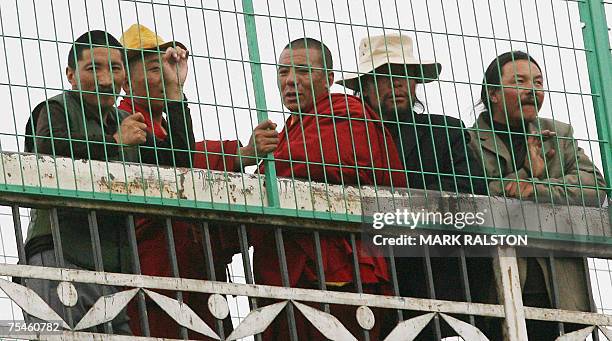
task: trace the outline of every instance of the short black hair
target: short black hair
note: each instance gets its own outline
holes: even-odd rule
[[[327,46],[319,40],[313,38],[306,37],[302,38],[296,39],[289,43],[284,47],[283,51],[289,49],[306,49],[304,48],[312,49],[316,49],[320,51],[323,58],[322,63],[323,69],[333,69],[333,61],[331,52]]]
[[[83,50],[89,49],[97,47],[109,47],[119,49],[122,55],[122,61],[125,60],[125,53],[123,46],[116,38],[106,31],[98,30],[93,30],[85,33],[75,40],[68,54],[68,66],[73,69],[76,69],[77,60],[81,60]]]
[[[504,53],[495,58],[486,69],[482,85],[480,99],[487,111],[491,112],[491,104],[488,90],[496,86],[501,84],[502,69],[507,63],[519,60],[526,60],[535,64],[541,72],[541,68],[535,59],[527,53],[519,50]]]

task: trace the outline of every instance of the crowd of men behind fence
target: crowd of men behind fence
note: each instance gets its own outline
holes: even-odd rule
[[[410,36],[393,34],[364,37],[359,44],[359,74],[343,73],[343,79],[335,80],[331,50],[314,38],[291,40],[279,54],[277,70],[278,86],[283,104],[291,113],[280,133],[269,119],[256,126],[246,147],[236,140],[220,141],[213,140],[195,141],[189,104],[183,90],[188,71],[188,49],[178,41],[167,42],[145,26],[136,24],[123,33],[120,41],[105,31],[88,31],[75,41],[69,53],[66,74],[72,88],[37,105],[25,128],[27,152],[82,159],[128,161],[175,167],[188,167],[239,172],[269,153],[273,153],[277,175],[343,185],[371,185],[496,196],[569,205],[601,205],[606,197],[604,178],[575,141],[571,125],[537,116],[544,102],[544,76],[538,62],[526,52],[512,51],[497,56],[485,70],[480,100],[482,111],[471,130],[459,119],[445,115],[426,113],[423,102],[416,95],[416,85],[437,81],[443,66],[436,62],[416,59]],[[249,245],[254,246],[253,269],[256,284],[317,289],[323,281],[327,290],[355,293],[354,251],[356,255],[362,293],[394,295],[389,262],[395,262],[400,296],[429,298],[425,279],[427,270],[423,258],[386,258],[381,250],[341,234],[320,234],[321,259],[317,259],[312,233],[291,232],[283,235],[288,279],[282,279],[273,229],[251,229],[248,235]],[[87,213],[64,208],[56,210],[64,258],[59,262],[52,235],[50,210],[32,209],[26,244],[27,264],[34,265],[132,273],[125,218],[114,214],[97,214],[103,268],[94,260]],[[547,258],[520,258],[518,262],[524,303],[528,306],[590,311],[585,265],[581,258],[556,258],[559,298],[554,306]],[[214,277],[205,271],[201,225],[188,220],[171,219],[179,275],[183,278],[227,280],[226,266],[240,250],[236,229],[210,224],[211,246],[215,261]],[[173,277],[166,241],[166,219],[142,215],[134,220],[141,274]],[[465,301],[459,278],[460,265],[455,258],[430,259],[437,299]],[[483,258],[467,260],[468,277],[475,302],[497,303],[491,261]],[[146,301],[149,336],[179,338],[179,326],[154,302]],[[120,288],[78,283],[78,304],[70,309],[73,320],[78,322],[100,296],[118,292]],[[135,303],[112,320],[114,334],[144,335]],[[30,279],[26,283],[62,317],[66,313],[57,293],[58,282]],[[398,322],[396,313],[375,309],[376,325],[369,332],[370,340],[382,340]],[[329,310],[359,340],[364,332],[355,319],[355,306],[332,305]],[[207,294],[184,293],[182,300],[212,327],[218,322],[207,309]],[[558,334],[557,324],[528,321],[528,334],[535,340],[553,340]],[[263,333],[263,340],[287,340],[290,332],[286,315],[281,314]],[[305,340],[325,340],[324,336],[297,312],[294,321],[298,337]],[[500,321],[477,320],[478,327],[491,339],[501,339]],[[354,94],[329,92],[335,82]],[[229,317],[222,322],[226,336],[233,330]],[[427,329],[419,336],[424,340],[433,339],[433,329]],[[203,335],[189,333],[189,338],[206,339]],[[122,89],[126,93],[116,107],[117,99]],[[452,336],[452,330],[443,328],[443,336]],[[257,171],[265,172],[262,162]]]

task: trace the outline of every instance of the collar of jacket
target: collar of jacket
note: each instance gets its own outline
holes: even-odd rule
[[[78,102],[76,103],[81,103],[82,108],[83,112],[87,118],[91,119],[99,123],[102,123],[101,116],[103,119],[105,124],[113,124],[115,121],[114,111],[118,108],[114,106],[103,110],[97,105],[93,105],[86,102],[82,97],[79,91],[71,90],[67,90],[68,96],[70,96]],[[110,118],[110,122],[107,120]]]
[[[476,128],[479,130],[473,131],[479,139],[480,144],[484,150],[485,149],[504,159],[506,166],[512,169],[513,162],[512,161],[512,156],[510,151],[502,140],[496,138],[490,123],[490,116],[488,112],[484,111],[479,116],[476,122]],[[526,127],[526,131],[530,132],[533,131],[540,131],[539,127],[531,121]]]
[[[431,122],[428,114],[424,113],[420,114],[413,111],[410,114],[409,119],[400,120],[398,124],[390,123],[395,126],[394,129],[395,134],[393,135],[399,150],[400,142],[403,144],[403,153],[405,157],[411,155],[416,148],[418,142],[423,144],[425,133],[430,134],[430,128],[429,126]],[[430,139],[434,139],[434,135],[429,135]]]
[[[158,139],[165,140],[167,137],[167,125],[166,120],[162,117],[161,121],[153,121],[152,116],[148,109],[132,101],[132,99],[128,97],[124,97],[120,103],[119,108],[131,114],[139,112],[143,115],[145,122],[144,122],[147,126],[147,131],[154,134]]]

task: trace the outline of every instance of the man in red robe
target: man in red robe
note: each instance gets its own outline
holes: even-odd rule
[[[310,181],[347,185],[368,185],[406,187],[406,177],[391,135],[382,125],[379,116],[354,96],[328,93],[334,79],[331,52],[322,42],[310,38],[304,38],[290,42],[281,53],[278,64],[278,81],[283,103],[292,113],[280,135],[279,145],[274,153],[277,176],[299,178]],[[327,290],[356,291],[351,243],[347,235],[327,234],[321,236],[322,263]],[[313,234],[309,233],[296,233],[292,231],[283,234],[290,287],[318,288],[319,278],[317,273]],[[254,269],[256,283],[260,284],[282,286],[281,276],[273,230],[257,230],[252,233],[251,241],[255,248]],[[359,270],[364,292],[378,294],[390,293],[390,279],[387,263],[380,250],[369,247],[357,237]],[[355,318],[356,307],[332,306],[331,311],[355,337],[360,338],[363,334]],[[297,333],[301,340],[324,340],[324,336],[305,320],[299,312],[295,311]],[[264,333],[265,340],[288,340],[288,323],[282,313]],[[370,335],[372,340],[378,339],[380,323],[376,324]]]
[[[130,113],[141,113],[148,130],[147,138],[155,141],[147,146],[155,146],[153,157],[143,158],[143,162],[169,166],[203,168],[226,171],[241,171],[243,167],[256,164],[255,155],[264,155],[274,150],[278,141],[278,134],[275,130],[276,125],[270,121],[263,122],[256,127],[248,145],[241,147],[239,141],[215,141],[207,140],[195,143],[182,137],[187,134],[193,136],[190,111],[182,91],[187,74],[187,61],[188,53],[184,45],[179,42],[164,42],[161,38],[143,25],[133,25],[122,35],[122,43],[128,50],[127,54],[130,78],[123,87],[127,95],[121,102],[119,108]],[[136,235],[142,274],[156,276],[172,276],[165,230],[165,219],[141,216],[136,219]],[[179,274],[180,278],[211,279],[205,272],[206,264],[201,226],[192,222],[172,219],[172,228]],[[210,229],[212,251],[217,281],[227,281],[225,266],[231,262],[233,254],[239,251],[235,229],[222,229],[213,225]],[[179,338],[179,327],[168,314],[152,302],[147,302],[150,337]],[[208,295],[184,291],[182,300],[199,315],[211,328],[215,329],[215,319],[209,312],[207,305]],[[142,335],[136,304],[132,304],[127,310],[131,318],[130,325],[135,335]],[[225,334],[231,329],[231,322],[228,317],[224,323]],[[189,338],[206,339],[203,335],[191,332]],[[142,150],[141,155],[151,155],[150,151]],[[174,293],[160,291],[169,296]]]

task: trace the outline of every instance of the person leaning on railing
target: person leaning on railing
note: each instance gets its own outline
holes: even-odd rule
[[[66,74],[72,88],[36,106],[26,127],[25,151],[79,159],[106,160],[121,160],[126,158],[118,144],[136,145],[146,142],[146,126],[142,121],[142,116],[131,115],[115,107],[116,97],[126,76],[124,65],[124,55],[122,46],[116,38],[104,31],[90,31],[79,37],[74,43],[69,53]],[[95,270],[87,213],[73,210],[57,209],[61,244],[63,248],[64,267]],[[125,217],[117,215],[98,214],[98,225],[104,269],[111,272],[129,272],[129,252],[127,245]],[[57,267],[59,263],[54,254],[54,246],[51,231],[49,210],[32,209],[25,249],[29,265]],[[72,318],[76,324],[98,298],[104,294],[101,285],[75,283],[79,295],[77,303],[72,309]],[[27,286],[33,290],[61,316],[65,318],[63,306],[58,297],[57,290],[58,282],[38,279],[27,279]],[[112,322],[114,333],[131,334],[125,309]],[[109,287],[107,294],[116,292],[115,288]],[[99,332],[103,332],[101,328],[93,328]]]
[[[398,150],[403,156],[403,160],[407,173],[409,188],[415,188],[460,193],[487,194],[486,183],[482,177],[483,173],[482,166],[469,157],[470,150],[467,146],[470,140],[469,133],[460,119],[445,115],[424,113],[418,115],[414,110],[423,105],[416,95],[416,84],[432,82],[437,79],[442,68],[441,64],[431,61],[421,61],[414,56],[412,39],[407,35],[387,34],[369,36],[362,39],[359,45],[359,74],[344,73],[345,77],[337,83],[355,91],[371,109],[377,112],[383,118],[385,127],[391,132]]]
[[[599,206],[606,198],[604,179],[593,163],[577,145],[570,125],[555,120],[538,117],[538,113],[544,102],[543,77],[541,69],[533,57],[522,51],[511,51],[498,56],[487,68],[482,85],[481,100],[486,110],[481,113],[473,127],[471,146],[482,163],[489,182],[490,195],[510,197],[541,202],[552,202],[557,205],[578,205]],[[555,261],[559,301],[558,308],[569,310],[590,311],[590,307],[583,258],[557,257]],[[551,278],[545,258],[519,258],[518,262],[524,305],[551,308],[553,303]],[[528,332],[532,340],[551,340],[558,336],[556,324],[537,321],[528,321]]]
[[[172,150],[163,148],[186,148],[188,144],[194,147],[194,140],[185,141],[185,130],[192,131],[192,126],[189,105],[182,91],[188,72],[188,52],[186,47],[178,41],[165,42],[162,38],[144,25],[134,24],[122,35],[121,40],[127,50],[128,78],[123,86],[126,96],[122,99],[119,108],[131,113],[135,112],[143,115],[149,137],[155,139],[158,152],[157,159],[148,159],[143,162],[173,165]],[[196,152],[191,155],[194,167],[230,171],[240,171],[245,166],[255,164],[255,152],[262,156],[274,150],[278,141],[276,125],[270,121],[265,121],[256,128],[248,145],[243,148],[237,140],[220,141],[206,140],[195,143]],[[136,220],[136,236],[142,275],[172,276],[172,272],[165,229],[165,219],[139,215]],[[208,279],[205,269],[204,247],[200,224],[173,218],[172,225],[179,274],[181,278]],[[223,235],[218,225],[210,226],[212,253],[215,265],[216,281],[227,281],[225,268],[232,260],[233,254],[240,251],[236,235],[230,235],[236,229],[225,229]],[[150,337],[180,338],[179,327],[170,316],[154,303],[148,301],[147,310]],[[183,292],[183,301],[212,327],[216,321],[208,309],[208,294]],[[131,328],[135,335],[144,335],[140,328],[139,317],[136,304],[132,302],[128,308]],[[176,166],[187,167],[191,165],[189,158],[176,158]],[[229,316],[224,322],[225,334],[231,333],[231,320]],[[190,338],[207,339],[202,335],[190,331]],[[243,160],[238,159],[238,147]],[[173,295],[170,291],[163,294]]]
[[[366,106],[380,114],[387,129],[391,132],[398,150],[403,154],[403,162],[407,171],[408,187],[433,191],[447,191],[457,193],[487,194],[487,188],[481,164],[475,161],[468,146],[471,137],[460,119],[444,115],[415,112],[415,107],[423,105],[416,96],[416,85],[437,80],[442,67],[439,63],[431,61],[421,61],[414,56],[412,39],[407,35],[387,34],[369,36],[362,39],[359,45],[359,66],[360,74],[347,74],[344,79],[336,82],[360,94]],[[424,259],[420,257],[395,257],[400,295],[408,297],[431,298],[427,284],[427,272]],[[460,283],[455,279],[460,278],[460,266],[458,258],[431,258],[431,267],[436,298],[448,300],[461,301],[465,299],[464,291]],[[481,267],[480,259],[468,259],[468,269],[471,273]],[[421,339],[430,339],[435,338],[431,330],[420,334]],[[446,336],[455,334],[450,330],[442,330]],[[396,325],[389,320],[385,329]]]
[[[405,187],[406,183],[402,165],[390,133],[383,128],[376,113],[364,107],[358,98],[349,95],[329,93],[329,88],[333,83],[333,65],[330,50],[321,42],[311,38],[301,38],[293,41],[286,46],[279,57],[277,75],[283,104],[291,113],[280,136],[279,146],[274,154],[277,175],[314,181],[348,185],[373,185]],[[352,257],[354,251],[358,252],[359,269],[365,293],[390,294],[390,279],[386,261],[380,250],[370,248],[358,238],[356,250],[352,250],[348,235],[321,235],[322,264],[327,290],[356,291]],[[317,261],[312,233],[288,232],[283,235],[290,287],[318,288]],[[250,241],[254,244],[254,258],[253,263],[256,284],[283,286],[273,229],[252,230]],[[355,307],[332,305],[331,311],[354,336],[363,335],[355,319]],[[287,322],[283,313],[264,331],[264,340],[289,340]],[[322,334],[298,313],[295,314],[297,330],[300,340],[325,340]],[[380,313],[377,309],[378,322],[370,334],[372,340],[379,340]]]

